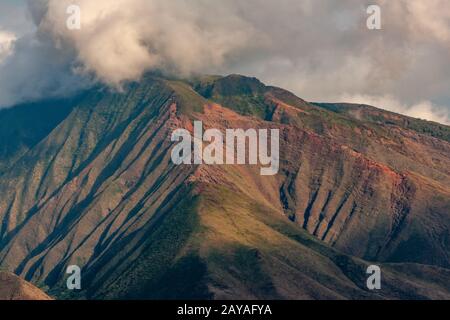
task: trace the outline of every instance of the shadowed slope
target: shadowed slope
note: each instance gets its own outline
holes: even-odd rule
[[[301,298],[307,299],[398,298],[449,298],[449,270],[450,144],[444,140],[403,127],[364,121],[311,104],[282,89],[265,86],[256,79],[238,76],[201,78],[185,81],[146,76],[140,83],[130,84],[122,94],[100,89],[88,91],[60,123],[16,159],[8,171],[0,175],[0,261],[1,266],[34,282],[44,284],[57,296],[63,298]],[[273,177],[261,177],[257,166],[175,166],[170,160],[171,132],[179,127],[191,130],[193,119],[202,120],[206,128],[279,128],[281,138],[280,173]],[[366,260],[382,264],[384,283],[382,291],[370,292],[365,289]],[[82,292],[66,292],[64,282],[66,267],[72,264],[82,266],[83,288]]]

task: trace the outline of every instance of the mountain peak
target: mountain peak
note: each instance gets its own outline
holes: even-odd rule
[[[402,122],[392,123],[391,115],[381,117],[373,112],[360,116],[349,109],[309,103],[282,89],[266,86],[254,77],[230,76],[204,76],[191,80],[151,75],[127,86],[122,92],[93,89],[52,124],[43,129],[39,140],[24,144],[20,152],[6,152],[0,159],[0,209],[1,229],[0,265],[32,282],[46,284],[54,297],[67,298],[64,269],[69,265],[80,264],[86,289],[73,294],[75,298],[153,298],[272,298],[312,299],[323,298],[440,298],[449,296],[448,219],[450,176],[450,143],[405,127]],[[177,166],[170,159],[174,145],[170,138],[175,129],[192,129],[192,120],[202,122],[205,128],[230,129],[280,129],[280,171],[275,177],[262,177],[255,165]],[[380,264],[385,280],[382,292],[367,292],[365,275],[370,261]],[[42,110],[42,118],[29,119],[29,113],[10,109],[17,122],[9,123],[10,116],[2,118],[13,133],[32,121],[44,121],[51,108]],[[27,130],[16,141],[23,141],[34,130]],[[9,139],[11,134],[0,130],[0,138]],[[432,128],[417,120],[424,131]]]
[[[206,98],[222,97],[226,97],[244,95],[252,95],[254,96],[265,93],[266,87],[259,79],[252,77],[248,77],[236,74],[232,74],[224,77],[211,77],[200,79],[200,81],[194,81],[193,86],[196,91]]]

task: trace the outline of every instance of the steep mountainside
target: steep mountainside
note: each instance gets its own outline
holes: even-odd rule
[[[173,81],[148,74],[140,83],[131,84],[120,94],[97,87],[69,101],[45,102],[53,106],[42,110],[42,118],[33,122],[33,126],[12,124],[8,132],[0,131],[0,139],[20,141],[20,147],[2,149],[0,155],[0,266],[33,282],[47,286],[51,293],[61,298],[266,298],[294,299],[450,298],[450,144],[447,138],[449,127],[408,118],[367,107],[361,108],[309,103],[282,89],[266,86],[256,79],[234,75],[226,77],[204,77]],[[259,166],[175,166],[170,160],[171,134],[174,129],[185,128],[191,131],[194,119],[203,121],[205,128],[280,128],[280,173],[275,176],[259,176]],[[83,288],[82,292],[67,292],[64,281],[66,267],[72,264],[82,266]],[[366,267],[374,262],[383,269],[383,290],[368,291],[366,287]],[[28,124],[32,115],[19,111],[21,107],[0,112],[0,121],[6,122],[6,112],[13,113],[18,124]],[[49,123],[44,120],[60,107]]]
[[[4,272],[0,272],[0,300],[53,300],[42,291],[31,284],[21,279],[13,274]]]

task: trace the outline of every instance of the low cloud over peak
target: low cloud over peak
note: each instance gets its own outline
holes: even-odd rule
[[[287,88],[303,98],[315,101],[332,101],[345,95],[372,102],[389,102],[389,106],[377,105],[395,111],[445,123],[449,123],[450,95],[450,4],[445,0],[432,0],[425,2],[418,0],[379,1],[285,0],[270,2],[259,0],[194,0],[190,1],[174,0],[31,0],[28,5],[29,15],[35,26],[27,35],[18,37],[12,54],[10,49],[0,68],[0,106],[49,95],[62,94],[76,90],[79,83],[86,84],[86,79],[95,79],[117,87],[124,81],[138,79],[146,71],[156,69],[178,74],[201,73],[239,73],[255,76],[268,83]],[[368,30],[366,26],[367,6],[376,2],[381,8],[382,30]],[[81,30],[71,30],[66,26],[68,17],[67,7],[74,4],[81,8]]]
[[[144,71],[154,69],[163,69],[181,74],[206,71],[212,67],[224,65],[228,55],[235,53],[249,46],[250,41],[254,36],[252,28],[245,20],[241,19],[233,12],[232,8],[225,5],[218,6],[214,1],[191,1],[193,2],[156,0],[151,1],[141,0],[77,0],[48,0],[47,11],[39,23],[39,30],[52,34],[54,39],[72,46],[77,52],[77,58],[82,64],[84,71],[93,72],[104,82],[116,85],[125,80],[137,79]],[[81,10],[82,22],[80,30],[71,30],[66,27],[67,15],[67,6],[76,3]]]

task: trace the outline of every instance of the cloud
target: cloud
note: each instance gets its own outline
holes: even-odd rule
[[[413,33],[413,36],[429,40],[433,38],[450,48],[450,9],[447,1],[443,0],[428,0],[427,2],[419,1],[409,1],[404,3],[408,13],[411,18],[408,22],[408,27],[412,29]]]
[[[13,53],[6,57],[0,65],[0,106],[8,106],[20,103],[49,97],[69,95],[90,84],[90,80],[88,77],[83,77],[73,72],[76,67],[72,59],[73,53],[69,50],[54,47],[52,40],[46,37],[38,37],[35,35],[28,35],[15,40],[13,48]]]
[[[240,50],[246,50],[250,47],[249,43],[257,38],[249,24],[232,12],[234,7],[201,0],[187,1],[143,0],[31,0],[28,6],[30,17],[34,23],[35,30],[18,38],[13,53],[0,67],[0,106],[6,106],[43,97],[68,95],[90,84],[93,78],[117,88],[125,81],[138,79],[144,72],[157,69],[182,76],[195,72],[214,72],[232,55],[238,55]],[[67,26],[67,7],[74,4],[81,8],[82,26],[80,30],[70,30]]]
[[[13,49],[13,45],[17,38],[16,37],[14,33],[0,30],[0,63],[8,56],[12,53]]]
[[[85,72],[94,72],[102,81],[116,85],[124,81],[138,78],[144,71],[159,68],[183,74],[203,71],[212,66],[224,65],[227,55],[248,47],[252,34],[251,26],[232,12],[232,7],[223,4],[219,6],[213,1],[194,1],[190,2],[175,0],[171,1],[161,0],[95,0],[49,0],[46,5],[48,9],[39,24],[40,31],[52,34],[55,40],[73,47],[77,53],[77,58],[81,63]],[[81,30],[71,30],[66,27],[67,18],[66,9],[70,4],[77,4],[81,9],[82,21]]]
[[[379,107],[380,108],[412,117],[420,119],[432,121],[450,125],[450,112],[444,107],[436,105],[429,101],[422,101],[416,104],[408,105],[401,102],[393,96],[378,96],[356,95],[352,96],[343,94],[337,101],[344,101],[350,103],[361,104],[365,104]]]
[[[390,97],[395,100],[398,112],[413,114],[413,110],[422,110],[420,114],[429,119],[441,119],[450,108],[450,3],[446,0],[396,0],[342,0],[281,0],[277,1],[251,0],[170,0],[29,0],[29,9],[36,31],[18,38],[13,54],[8,57],[0,68],[0,104],[57,94],[76,89],[78,80],[88,76],[118,88],[124,81],[138,79],[146,71],[157,69],[180,75],[192,73],[239,73],[258,77],[267,83],[287,88],[303,98],[313,101],[332,101],[343,96],[365,98],[376,103],[371,97]],[[381,6],[382,30],[368,30],[366,26],[367,6],[375,3]],[[81,9],[81,30],[69,30],[66,26],[68,15],[66,9],[69,4],[78,4]]]
[[[253,75],[266,81],[291,90],[301,97],[311,101],[337,101],[345,92],[348,96],[371,97],[393,97],[403,106],[396,111],[411,114],[410,108],[422,105],[421,109],[425,109],[423,102],[428,101],[433,107],[428,108],[428,112],[421,113],[425,119],[444,119],[450,108],[450,2],[443,0],[435,0],[424,2],[420,0],[376,1],[332,1],[320,0],[300,3],[310,3],[306,10],[288,0],[277,2],[277,6],[263,12],[253,13],[254,23],[272,40],[271,45],[252,57],[243,58],[231,68],[234,72],[242,72]],[[367,30],[366,25],[366,11],[367,5],[377,3],[381,8],[382,30]],[[266,27],[259,21],[271,21],[270,26]],[[249,6],[256,3],[248,0]]]

